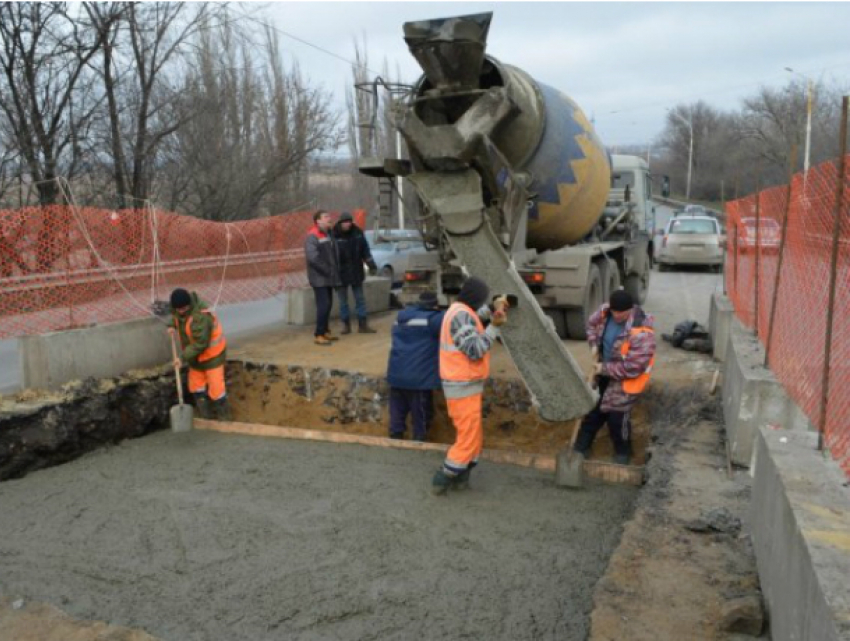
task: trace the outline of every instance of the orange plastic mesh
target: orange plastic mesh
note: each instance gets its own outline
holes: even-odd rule
[[[113,210],[54,206],[0,211],[0,339],[143,317],[151,314],[154,301],[167,301],[172,288],[183,287],[193,289],[212,305],[267,299],[288,289],[307,286],[303,244],[312,223],[312,212],[303,212],[232,223],[211,222],[152,209]],[[356,224],[365,226],[365,210],[352,211]]]
[[[828,392],[824,428],[824,442],[845,472],[850,476],[850,160],[848,156],[843,182],[844,196],[838,205],[838,162],[827,162],[810,169],[806,177],[801,173],[794,176],[791,183],[790,207],[786,206],[788,186],[775,187],[726,205],[728,246],[725,278],[728,294],[742,323],[755,330],[763,345],[767,344],[773,296],[777,297],[769,355],[770,367],[815,427],[822,424],[823,369],[825,360],[831,255],[836,214],[840,222]],[[780,261],[781,232],[787,211],[788,216],[778,290],[775,284]],[[761,222],[757,239],[755,220],[757,211]]]

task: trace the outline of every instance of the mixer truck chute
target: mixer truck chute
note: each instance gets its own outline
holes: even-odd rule
[[[593,395],[560,337],[583,338],[585,317],[604,300],[610,290],[622,283],[642,301],[647,286],[651,255],[651,221],[646,217],[649,179],[644,166],[629,157],[609,156],[581,109],[569,97],[536,81],[523,71],[484,55],[492,13],[470,16],[406,23],[403,30],[410,49],[425,73],[408,98],[397,105],[396,123],[408,146],[410,164],[385,161],[377,173],[373,162],[360,170],[371,175],[401,174],[417,191],[421,209],[418,219],[424,238],[436,250],[418,258],[407,275],[404,297],[414,296],[423,288],[436,289],[444,303],[450,301],[467,273],[484,278],[494,291],[516,295],[520,301],[502,332],[503,340],[545,420],[566,420],[583,414],[593,406]]]

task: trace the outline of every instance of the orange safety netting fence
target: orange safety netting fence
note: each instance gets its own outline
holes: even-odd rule
[[[826,162],[794,176],[789,186],[774,187],[727,204],[727,252],[725,278],[728,294],[742,323],[753,329],[768,350],[769,366],[815,427],[823,426],[824,442],[846,473],[850,476],[850,192],[850,161],[848,157],[842,186],[839,182],[838,162]],[[835,285],[834,308],[829,309],[833,238],[836,215],[840,223],[834,278]],[[826,398],[824,392],[823,370],[827,351],[827,321],[830,316],[832,320],[831,354]],[[775,296],[776,302],[771,334],[771,312]],[[839,202],[840,187],[844,195]]]
[[[312,212],[302,212],[231,223],[212,222],[153,209],[114,210],[57,205],[0,211],[0,339],[143,317],[152,314],[155,301],[167,301],[172,289],[182,286],[196,291],[213,305],[265,299],[288,289],[307,286],[303,243],[312,224]],[[365,222],[365,211],[352,212],[361,228]]]

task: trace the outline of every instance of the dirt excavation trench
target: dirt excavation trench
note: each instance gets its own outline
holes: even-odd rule
[[[150,418],[143,431],[132,420],[145,414],[138,405],[167,411],[172,378],[150,375],[145,380],[79,385],[75,394],[2,403],[0,438],[6,460],[25,455],[30,464],[0,482],[0,594],[0,641],[9,638],[16,603],[22,615],[52,605],[78,620],[103,622],[167,639],[407,639],[411,638],[584,639],[589,631],[593,592],[632,512],[638,489],[592,482],[581,492],[554,488],[552,474],[522,467],[484,463],[476,471],[471,490],[436,499],[428,491],[430,477],[441,461],[440,453],[292,441],[199,431],[175,435]],[[381,380],[347,372],[233,362],[228,377],[237,420],[385,435],[386,397]],[[493,381],[486,415],[488,447],[554,453],[569,435],[569,427],[537,425],[523,387],[514,381]],[[33,437],[36,417],[59,416],[76,449],[65,443],[51,449]],[[449,442],[450,428],[439,398],[432,440]],[[32,465],[40,454],[53,459]],[[133,389],[144,396],[134,406]]]

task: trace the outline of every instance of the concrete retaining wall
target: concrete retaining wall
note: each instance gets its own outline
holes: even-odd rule
[[[725,362],[726,358],[726,352],[729,342],[729,334],[734,317],[734,308],[729,298],[725,295],[721,293],[714,293],[711,298],[709,317],[709,331],[712,341],[714,358],[721,362]]]
[[[302,325],[310,325],[315,323],[316,317],[316,309],[314,296],[312,288],[305,288],[287,291],[287,303],[285,307],[284,317],[287,324]],[[390,292],[391,284],[388,278],[375,277],[366,279],[364,283],[364,291],[368,313],[374,313],[388,310],[390,306]],[[335,294],[331,317],[333,319],[339,318],[339,302]],[[349,288],[349,301],[352,317],[356,317],[353,297]]]
[[[124,322],[100,325],[93,327],[22,337],[18,344],[20,368],[22,376],[22,387],[53,390],[72,380],[81,380],[89,377],[100,378],[114,377],[130,370],[158,366],[170,361],[171,353],[165,323],[152,317]]]
[[[757,436],[751,509],[752,534],[760,579],[771,620],[771,638],[775,641],[850,641],[850,495],[845,478],[836,464],[816,451],[817,434],[761,428]]]
[[[769,369],[764,368],[764,351],[752,332],[744,329],[737,320],[733,318],[729,328],[723,375],[723,405],[726,434],[730,445],[732,461],[739,466],[750,466],[754,440],[759,428],[770,426],[806,431],[813,429],[810,422],[797,405],[788,395]]]

